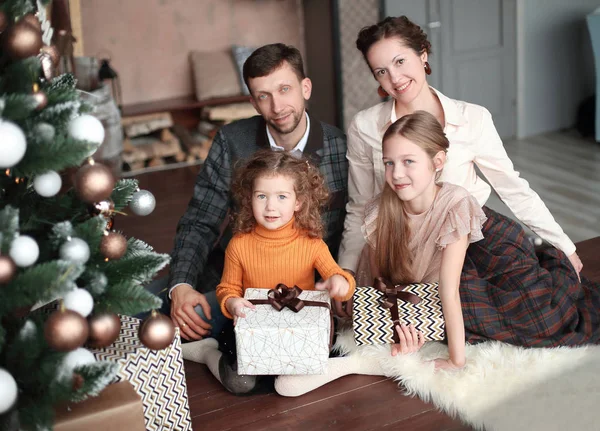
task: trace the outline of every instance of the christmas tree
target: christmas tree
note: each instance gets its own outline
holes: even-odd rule
[[[86,347],[102,347],[112,344],[119,334],[120,320],[117,314],[133,315],[161,307],[161,301],[142,288],[168,261],[168,256],[155,253],[150,246],[113,230],[113,216],[128,209],[139,215],[149,214],[155,206],[154,198],[148,191],[139,190],[136,180],[117,180],[110,169],[92,158],[104,138],[103,125],[89,113],[91,108],[82,103],[72,74],[54,76],[60,55],[51,41],[52,29],[45,16],[45,7],[50,0],[0,0],[0,429],[42,430],[52,428],[54,405],[62,401],[77,401],[98,393],[114,378],[118,365],[97,361]],[[140,341],[150,348],[164,348],[172,341],[174,330],[169,318],[153,313],[140,329]],[[35,308],[57,299],[58,308],[45,312]],[[157,339],[157,331],[147,330],[153,325],[162,329],[163,339]],[[70,168],[75,175],[65,174]]]

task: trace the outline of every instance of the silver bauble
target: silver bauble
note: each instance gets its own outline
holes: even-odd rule
[[[79,238],[73,238],[61,245],[59,252],[61,259],[69,261],[74,263],[81,264],[85,264],[88,260],[90,256],[90,250],[88,244],[83,240]]]
[[[146,190],[139,190],[133,194],[132,201],[128,204],[133,213],[140,216],[144,216],[148,215],[154,211],[156,204],[156,200],[153,194]]]

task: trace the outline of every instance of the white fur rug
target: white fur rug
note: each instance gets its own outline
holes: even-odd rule
[[[467,365],[460,371],[433,371],[433,364],[424,362],[439,357],[448,357],[447,347],[441,343],[429,342],[416,354],[392,357],[389,346],[355,346],[351,331],[343,330],[336,342],[336,347],[349,355],[367,355],[379,361],[386,375],[393,378],[404,386],[408,395],[415,395],[424,400],[429,401],[451,416],[458,417],[475,428],[490,431],[541,430],[600,430],[600,346],[590,346],[577,348],[525,349],[498,342],[489,342],[467,347]]]

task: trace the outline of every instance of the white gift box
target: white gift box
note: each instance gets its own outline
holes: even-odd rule
[[[238,368],[238,374],[255,375],[292,375],[321,374],[325,373],[330,350],[330,342],[332,323],[328,292],[314,291],[303,291],[297,298],[301,300],[323,302],[327,307],[306,305],[297,313],[285,306],[280,312],[270,304],[257,305],[255,310],[245,309],[246,318],[238,318],[235,328]],[[248,288],[245,292],[244,298],[251,300],[266,300],[269,289]]]

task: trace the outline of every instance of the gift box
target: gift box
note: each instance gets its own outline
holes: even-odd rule
[[[276,375],[321,374],[325,373],[329,355],[332,332],[332,317],[329,303],[330,299],[327,292],[313,291],[303,291],[297,287],[291,288],[281,285],[274,289],[246,289],[244,297],[257,305],[255,310],[245,309],[246,318],[238,318],[235,328],[238,370],[238,374],[257,375]]]
[[[53,427],[54,431],[79,431],[83,430],[92,431],[117,430],[146,431],[143,406],[141,398],[129,382],[125,381],[108,385],[98,396],[89,398],[82,402],[61,404],[55,408],[55,422]]]
[[[354,337],[357,345],[372,344],[390,344],[399,342],[399,337],[394,328],[397,323],[415,326],[415,329],[423,333],[425,340],[443,340],[445,336],[445,325],[437,283],[422,283],[403,285],[395,285],[383,279],[379,278],[374,281],[374,287],[357,287],[353,296],[353,327]]]
[[[129,381],[140,396],[143,404],[147,430],[163,431],[168,430],[187,431],[192,429],[188,403],[187,390],[181,347],[181,342],[178,327],[170,347],[157,351],[146,348],[138,339],[138,332],[141,321],[137,318],[120,315],[122,325],[119,337],[111,346],[99,349],[90,349],[97,360],[109,361],[119,363],[121,367],[117,377],[117,381]]]

